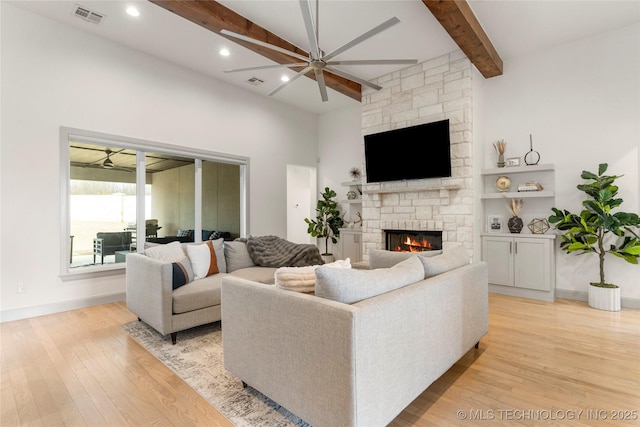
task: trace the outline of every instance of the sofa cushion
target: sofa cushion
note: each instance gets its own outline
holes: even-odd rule
[[[186,245],[187,253],[192,265],[194,274],[194,281],[211,275],[219,273],[217,257],[211,241],[202,244]]]
[[[228,273],[239,269],[253,267],[256,265],[250,256],[245,242],[236,240],[236,241],[224,242],[224,255],[226,259]]]
[[[173,291],[173,314],[185,313],[204,308],[220,305],[221,301],[221,293],[220,289],[222,278],[225,274],[216,274],[200,280],[193,281]]]
[[[313,266],[291,267],[280,267],[275,272],[275,283],[277,287],[282,289],[300,292],[314,292],[315,284],[316,280],[315,275],[315,270],[321,265],[311,265]],[[338,260],[324,265],[325,267],[342,268],[351,268],[350,258],[345,259],[347,260]]]
[[[166,244],[161,244],[146,248],[144,253],[149,257],[159,260],[159,261],[172,263],[180,261],[185,258],[186,254],[179,242],[173,242]]]
[[[383,268],[372,270],[367,270],[332,268],[323,266],[316,269],[316,275],[315,296],[350,304],[384,293],[388,292],[424,279],[424,268],[416,255],[415,255],[389,268]]]
[[[172,263],[172,286],[173,290],[174,290],[194,280],[194,273],[190,261],[188,257],[185,257],[180,261]]]
[[[469,264],[471,260],[469,254],[462,244],[455,244],[445,248],[444,252],[440,255],[428,258],[420,257],[420,261],[422,262],[424,269],[426,278],[449,271],[462,266]]]
[[[264,267],[254,266],[252,267],[242,268],[229,273],[235,277],[239,277],[245,279],[257,282],[271,285],[275,284],[275,272],[278,268],[270,267]]]
[[[369,249],[369,269],[387,268],[391,267],[402,261],[403,261],[415,255],[422,257],[431,257],[442,254],[443,250],[438,250],[418,252],[401,252],[376,249]]]

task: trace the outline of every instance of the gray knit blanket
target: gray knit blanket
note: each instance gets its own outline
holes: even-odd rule
[[[297,244],[275,236],[260,236],[256,237],[247,237],[246,243],[249,254],[255,264],[259,266],[268,267],[297,267],[324,264],[318,249],[315,245],[309,244]]]

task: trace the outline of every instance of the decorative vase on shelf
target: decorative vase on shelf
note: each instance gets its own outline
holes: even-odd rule
[[[516,216],[513,216],[509,218],[507,225],[511,233],[520,233],[523,228],[523,221],[520,217]]]
[[[499,154],[498,157],[497,166],[498,168],[502,168],[505,167],[504,154]]]

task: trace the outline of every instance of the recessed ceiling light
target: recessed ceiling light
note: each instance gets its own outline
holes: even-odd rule
[[[287,82],[291,79],[288,76],[284,75],[281,77],[281,81],[283,82]]]
[[[133,6],[129,6],[126,10],[127,14],[134,17],[138,17],[140,14],[139,10],[135,7]]]
[[[219,52],[220,55],[223,56],[228,56],[230,55],[230,51],[226,48],[222,48]]]

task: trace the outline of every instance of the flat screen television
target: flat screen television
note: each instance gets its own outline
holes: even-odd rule
[[[449,119],[445,120],[368,135],[364,135],[365,151],[366,181],[369,183],[391,181],[432,178],[451,177],[451,171]]]

